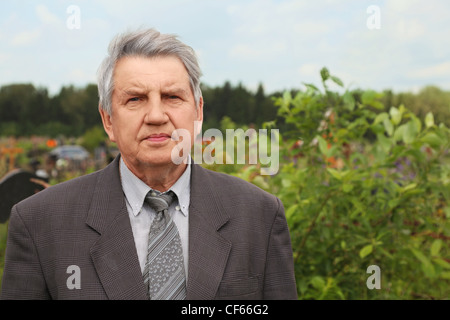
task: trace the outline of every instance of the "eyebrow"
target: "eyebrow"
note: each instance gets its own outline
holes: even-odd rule
[[[184,88],[176,87],[166,87],[168,88],[164,88],[161,90],[164,94],[164,92],[169,93],[174,93],[184,95],[188,95],[188,90],[187,92]]]
[[[131,89],[127,89],[121,90],[123,94],[130,96],[139,95],[143,95],[147,94],[148,91],[146,90],[135,88]]]
[[[139,82],[137,83],[131,84],[128,88],[122,89],[118,92],[120,96],[124,97],[125,96],[143,96],[148,94],[152,90],[148,88],[145,84]],[[171,82],[167,82],[169,83],[162,84],[161,89],[160,88],[162,94],[175,94],[179,95],[188,96],[192,92],[189,85],[189,89],[184,88],[177,83]]]

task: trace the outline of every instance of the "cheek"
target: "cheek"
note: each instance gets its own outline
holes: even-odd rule
[[[135,141],[139,131],[139,126],[134,119],[130,118],[127,119],[125,118],[115,122],[113,126],[113,134],[117,143],[121,143],[123,147],[127,148],[127,144],[131,144]]]

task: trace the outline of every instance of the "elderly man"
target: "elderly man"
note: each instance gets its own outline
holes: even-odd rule
[[[1,297],[5,299],[291,299],[297,298],[290,238],[282,204],[279,199],[238,178],[210,171],[188,161],[174,163],[172,153],[178,142],[171,135],[178,129],[188,130],[194,142],[195,128],[194,123],[203,121],[203,106],[199,78],[201,73],[193,50],[171,35],[165,35],[151,29],[119,35],[111,42],[108,55],[99,69],[99,109],[105,130],[111,140],[117,143],[121,154],[103,170],[51,187],[14,206],[11,214]]]

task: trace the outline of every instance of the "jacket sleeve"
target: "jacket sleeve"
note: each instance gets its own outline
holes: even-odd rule
[[[0,299],[5,300],[9,299],[20,300],[30,299],[34,300],[41,299],[50,299],[43,275],[38,255],[35,244],[26,225],[20,216],[16,205],[12,210],[8,228],[8,232],[4,271],[3,275]]]
[[[275,300],[294,300],[298,299],[296,285],[294,270],[293,255],[289,231],[284,212],[284,208],[280,200],[277,198],[278,204],[279,206],[271,229],[265,270],[264,283],[264,299]]]

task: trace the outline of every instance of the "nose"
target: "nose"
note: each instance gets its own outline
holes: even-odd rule
[[[154,97],[148,101],[148,105],[145,110],[146,110],[144,121],[146,124],[155,125],[161,125],[167,122],[169,119],[168,115],[166,114],[163,102],[160,97]]]

